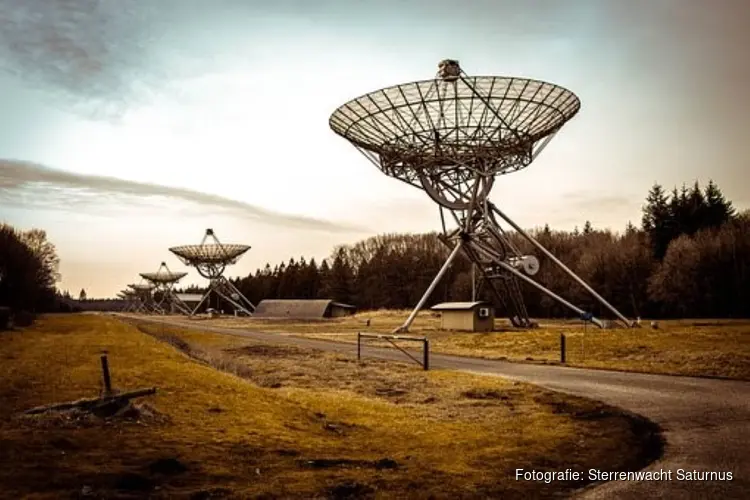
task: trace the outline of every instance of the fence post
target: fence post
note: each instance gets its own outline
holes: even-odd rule
[[[361,332],[358,332],[357,335],[357,358],[359,362],[361,359]]]
[[[101,362],[103,377],[105,395],[109,396],[112,392],[111,380],[107,356],[107,352],[106,350],[102,352],[101,358]]]
[[[561,334],[560,337],[560,360],[561,364],[565,364],[566,362],[566,338],[565,334]]]
[[[587,322],[584,322],[584,331],[582,339],[582,362],[585,362],[585,344],[587,329]]]
[[[429,339],[425,338],[424,340],[423,349],[423,367],[425,371],[429,370]]]

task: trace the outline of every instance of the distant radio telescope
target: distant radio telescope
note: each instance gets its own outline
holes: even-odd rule
[[[177,312],[188,315],[192,312],[186,303],[182,301],[173,290],[175,284],[188,274],[185,272],[172,272],[164,261],[156,272],[139,274],[142,278],[154,285],[154,290],[160,294],[159,300],[155,304],[159,311],[163,314],[170,312]]]
[[[224,244],[219,241],[212,229],[207,229],[201,243],[197,245],[189,245],[173,247],[168,249],[174,254],[186,265],[195,267],[200,275],[209,280],[209,286],[201,300],[192,311],[191,315],[195,314],[206,300],[213,294],[217,295],[232,305],[237,313],[250,316],[255,311],[255,307],[223,274],[227,266],[235,264],[241,257],[245,253],[250,249],[250,245],[230,244]],[[214,243],[206,243],[210,238]]]

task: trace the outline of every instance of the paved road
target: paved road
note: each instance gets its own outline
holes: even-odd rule
[[[554,390],[598,400],[646,417],[662,426],[667,443],[663,458],[644,470],[672,471],[672,481],[613,481],[582,490],[578,498],[593,499],[606,498],[643,500],[647,498],[689,499],[750,499],[750,382],[643,374],[514,363],[440,354],[431,354],[431,367],[472,372],[524,381]],[[243,337],[257,341],[288,344],[304,347],[351,354],[356,353],[354,345],[330,341],[214,327],[206,322],[169,321],[174,325]],[[695,481],[677,480],[678,469],[717,472],[732,471],[733,481]],[[395,349],[364,347],[363,355],[382,359],[404,361],[404,355]]]

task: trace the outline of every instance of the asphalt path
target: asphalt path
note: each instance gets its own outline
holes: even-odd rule
[[[687,499],[750,499],[750,382],[690,377],[645,374],[530,364],[430,353],[430,367],[434,369],[448,369],[501,377],[530,383],[557,391],[600,401],[646,417],[662,428],[666,443],[664,457],[642,470],[671,472],[671,480],[647,481],[611,481],[594,485],[578,492],[577,499],[643,499],[650,498]],[[305,348],[356,355],[356,348],[354,344],[269,333],[215,327],[204,321],[180,321],[138,317],[138,321],[148,321],[236,336],[259,342],[292,345]],[[396,349],[364,345],[362,356],[397,361],[409,361],[407,357]],[[732,472],[732,481],[689,480],[686,472]],[[419,359],[419,352],[415,350],[412,354]]]

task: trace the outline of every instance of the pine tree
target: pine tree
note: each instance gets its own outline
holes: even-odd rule
[[[331,286],[330,267],[326,258],[321,263],[318,271],[320,284],[317,293],[316,297],[321,299],[325,298],[329,298],[331,295]]]
[[[731,202],[727,201],[718,186],[711,179],[703,192],[706,204],[705,227],[718,227],[735,217],[736,214]]]
[[[583,234],[586,235],[590,234],[593,232],[593,228],[591,222],[588,220],[586,220],[583,229]]]
[[[346,303],[351,303],[353,298],[354,273],[348,261],[345,256],[345,248],[340,248],[336,253],[330,271],[330,290],[331,298],[338,301]]]
[[[671,203],[666,194],[662,186],[658,184],[654,184],[649,192],[647,196],[646,203],[642,210],[643,214],[641,223],[643,229],[648,235],[651,242],[652,250],[655,258],[661,260],[666,253],[667,248],[672,238],[673,232],[673,220]],[[677,194],[676,198],[679,199]]]
[[[688,233],[690,224],[690,217],[689,194],[687,187],[684,183],[680,191],[675,187],[672,192],[669,204],[669,242],[683,234]]]
[[[707,213],[708,206],[697,180],[687,195],[686,206],[686,225],[685,230],[686,234],[691,235],[706,227]]]

